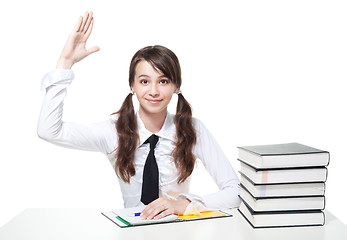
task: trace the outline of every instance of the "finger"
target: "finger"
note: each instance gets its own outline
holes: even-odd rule
[[[156,199],[146,206],[146,208],[142,211],[140,216],[141,216],[142,219],[147,219],[154,210],[158,207],[158,203],[162,202],[159,200],[161,199]]]
[[[160,219],[162,218],[173,214],[174,212],[172,210],[168,209],[164,211],[163,211],[154,217],[153,219],[158,220],[156,219]]]
[[[84,15],[83,20],[83,22],[79,31],[80,32],[84,32],[84,28],[88,19],[89,13],[90,12],[86,12]]]
[[[84,29],[84,31],[82,32],[86,33],[87,33],[87,32],[89,29],[90,25],[93,20],[93,12],[90,12],[90,13],[85,26]]]
[[[94,46],[90,48],[87,50],[87,55],[89,55],[96,52],[100,50],[101,49],[97,46]]]
[[[78,21],[77,21],[73,30],[74,32],[78,32],[80,29],[83,21],[83,17],[81,15],[78,19]]]
[[[162,208],[161,207],[162,210],[157,209],[155,210],[146,218],[145,219],[149,220],[156,219],[154,218],[163,212],[167,210]]]
[[[140,215],[141,219],[147,219],[148,217],[152,212],[155,208],[154,209],[151,205],[147,205],[145,209],[142,211]]]
[[[152,219],[162,212],[167,210],[169,208],[164,205],[159,205],[154,209],[152,209],[154,210],[150,212],[147,218],[148,219]]]
[[[88,27],[88,30],[84,33],[86,34],[86,38],[90,38],[89,37],[92,31],[94,23],[94,18],[91,18],[90,27]]]

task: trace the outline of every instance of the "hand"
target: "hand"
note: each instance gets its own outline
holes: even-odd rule
[[[73,30],[70,34],[66,42],[59,59],[57,63],[57,68],[71,69],[72,65],[88,56],[89,55],[100,50],[99,46],[94,46],[86,50],[86,43],[92,31],[94,21],[92,12],[86,12],[84,16],[79,18]]]
[[[160,197],[149,204],[147,206],[141,213],[141,215],[140,215],[142,219],[159,219],[166,216],[173,214],[179,215],[183,215],[185,211],[186,208],[190,202],[188,199],[178,200],[171,200],[164,198]]]

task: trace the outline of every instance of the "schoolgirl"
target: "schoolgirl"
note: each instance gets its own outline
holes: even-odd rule
[[[106,121],[86,125],[67,122],[62,121],[63,103],[67,92],[67,88],[74,78],[71,66],[100,49],[96,46],[86,49],[86,43],[92,31],[94,20],[92,12],[87,12],[84,16],[80,18],[68,38],[57,64],[56,70],[47,73],[42,81],[42,85],[46,90],[38,125],[38,135],[43,139],[61,146],[86,150],[102,152],[108,157],[118,177],[124,201],[124,207],[133,207],[143,205],[147,205],[141,215],[143,219],[158,219],[170,214],[182,214],[197,213],[208,210],[230,208],[239,206],[239,180],[228,160],[214,138],[199,119],[192,118],[192,112],[189,104],[183,96],[180,90],[181,82],[181,71],[178,59],[172,51],[165,47],[156,45],[143,48],[138,51],[131,60],[129,72],[129,85],[131,90],[119,110]],[[200,159],[220,190],[205,196],[199,196],[189,192],[190,177],[194,169],[196,159]],[[177,111],[175,115],[168,113],[167,107],[174,93],[178,95]],[[139,110],[135,112],[132,101],[135,94],[139,104]]]

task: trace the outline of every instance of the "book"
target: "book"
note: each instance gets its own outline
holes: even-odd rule
[[[269,212],[254,212],[246,203],[242,201],[238,210],[245,218],[254,228],[279,227],[286,227],[309,226],[320,226],[324,225],[325,221],[325,216],[324,212],[320,210],[316,211],[301,211],[279,212],[281,211],[273,212],[275,211]]]
[[[283,144],[261,145],[251,146],[238,147],[239,157],[241,160],[257,169],[268,168],[282,168],[299,167],[322,166],[326,166],[329,164],[330,156],[329,152],[307,146],[302,144],[296,143],[287,143]]]
[[[267,211],[282,211],[305,210],[321,210],[325,208],[325,196],[303,197],[305,196],[281,197],[257,197],[252,196],[250,192],[241,185],[240,194],[240,198],[250,206],[252,210],[256,212]]]
[[[115,223],[120,227],[128,227],[145,225],[152,224],[170,223],[175,222],[179,222],[197,220],[216,218],[227,217],[231,217],[233,216],[226,211],[209,211],[203,212],[199,215],[185,215],[179,216],[173,214],[160,219],[155,220],[153,219],[149,220],[145,220],[141,219],[140,214],[146,206],[141,206],[139,207],[127,208],[110,211],[106,212],[102,212],[103,215]]]
[[[276,169],[264,169],[260,170],[253,167],[241,161],[241,167],[240,172],[244,175],[248,177],[251,181],[257,184],[272,183],[285,183],[306,182],[325,182],[327,178],[327,168],[325,167],[296,168]]]
[[[326,187],[324,182],[302,183],[286,183],[258,184],[253,182],[246,176],[241,173],[241,185],[245,188],[250,192],[252,196],[257,197],[273,197],[296,196],[324,196],[325,192],[325,187]]]

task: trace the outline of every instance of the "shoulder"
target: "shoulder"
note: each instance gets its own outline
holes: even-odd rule
[[[119,114],[117,113],[112,113],[110,116],[109,120],[113,123],[114,123],[118,120],[119,116]]]
[[[197,133],[207,130],[207,129],[204,123],[199,119],[195,117],[192,117],[192,123],[193,127],[196,132]],[[175,119],[176,115],[174,114],[168,114],[168,116],[166,120],[166,123],[169,123],[167,124],[175,127]]]
[[[197,132],[199,132],[207,130],[207,129],[204,123],[199,119],[195,117],[193,117],[193,121],[192,122],[194,127]]]

